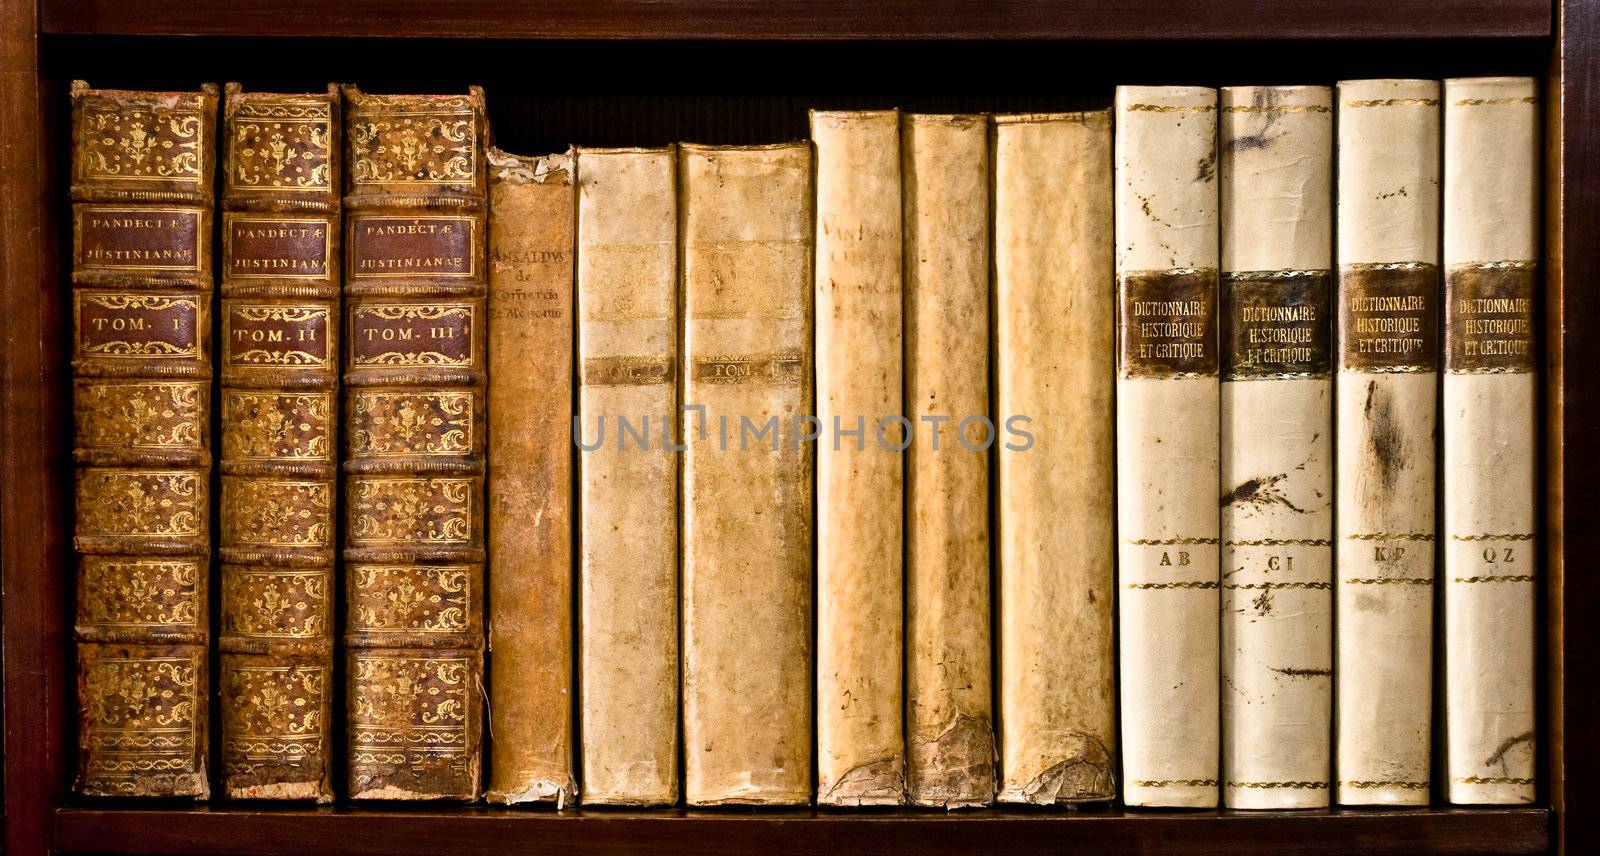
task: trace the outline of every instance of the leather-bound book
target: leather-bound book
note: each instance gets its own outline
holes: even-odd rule
[[[345,298],[346,527],[345,534],[348,780],[351,799],[477,799],[480,793],[483,663],[484,549],[486,118],[482,91],[475,87],[466,95],[371,95],[345,87]]]
[[[581,499],[579,571],[580,643],[579,711],[586,804],[671,805],[679,798],[678,455],[667,446],[677,439],[678,240],[677,151],[669,147],[648,149],[579,149],[576,156],[577,182],[579,413],[582,432],[578,482]]]
[[[811,798],[812,454],[805,417],[811,413],[812,161],[808,142],[750,147],[681,146],[680,152],[680,229],[683,279],[683,394],[685,451],[682,490],[682,682],[686,796],[688,804],[807,804]]]
[[[983,420],[989,415],[990,255],[990,162],[988,117],[983,115],[906,115],[902,124],[902,164],[904,193],[905,337],[904,377],[905,414],[911,434],[906,456],[905,678],[909,800],[916,805],[951,808],[989,805],[995,798],[995,746],[991,695],[989,453]],[[897,441],[891,427],[886,441]]]
[[[1221,440],[1222,586],[1221,707],[1224,804],[1231,808],[1287,809],[1327,807],[1330,793],[1332,675],[1332,446],[1331,311],[1333,110],[1331,90],[1321,86],[1227,87],[1221,91]]]
[[[1439,337],[1440,83],[1427,80],[1360,80],[1337,84],[1337,197],[1336,536],[1335,762],[1337,803],[1360,805],[1427,805],[1430,797],[1437,422]]]
[[[1445,301],[1443,315],[1443,508],[1444,674],[1447,798],[1457,804],[1527,804],[1535,800],[1538,708],[1536,683],[1538,534],[1537,513],[1538,374],[1535,342],[1539,273],[1540,108],[1535,78],[1457,78],[1444,81],[1443,250]]]
[[[76,616],[78,712],[77,793],[91,796],[208,797],[210,493],[211,293],[217,87],[208,84],[197,92],[165,93],[89,89],[82,81],[72,83],[72,349],[76,479],[74,547],[78,555]]]
[[[336,86],[315,94],[244,93],[236,83],[227,85],[223,111],[223,182],[220,373],[221,499],[218,523],[221,575],[219,704],[223,793],[228,797],[331,801],[332,678],[339,351],[340,97]]]
[[[1115,297],[1110,113],[1074,113],[995,116],[995,323],[997,443],[998,681],[1002,802],[1048,805],[1111,801],[1116,795],[1113,626],[1115,581],[1114,468]]]
[[[1124,802],[1131,806],[1212,808],[1218,803],[1219,457],[1217,318],[1218,220],[1216,90],[1196,87],[1121,87],[1115,102],[1115,220],[1119,301],[1119,350],[1116,398],[1119,654]]]
[[[879,419],[902,414],[902,233],[899,113],[890,111],[812,112],[811,125],[816,152],[817,208],[815,287],[817,412],[827,439],[817,448],[817,680],[818,802],[825,805],[898,805],[905,801],[905,748],[902,711],[902,531],[903,497],[902,454],[875,438]]]
[[[572,158],[568,155],[525,158],[489,149],[489,243],[488,412],[491,425],[487,490],[490,730],[495,739],[486,798],[495,803],[552,802],[559,808],[573,801],[577,788],[573,773],[572,704],[572,408],[574,217]]]

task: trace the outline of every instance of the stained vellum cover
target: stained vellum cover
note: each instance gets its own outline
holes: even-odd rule
[[[1330,356],[1331,316],[1333,105],[1329,87],[1224,87],[1220,95],[1221,331],[1222,715],[1223,799],[1230,808],[1309,808],[1329,805],[1332,695],[1332,385]]]
[[[1336,746],[1337,802],[1358,805],[1426,805],[1429,799],[1439,281],[1440,84],[1424,80],[1341,81],[1337,91],[1338,334],[1336,476]]]
[[[995,116],[995,331],[997,416],[1030,433],[1029,439],[1009,433],[997,453],[1000,801],[1043,805],[1111,800],[1116,794],[1113,635],[1114,590],[1114,418],[1115,313],[1110,112]]]
[[[685,790],[688,804],[807,804],[812,796],[811,624],[812,608],[812,445],[800,440],[811,405],[812,161],[809,143],[754,147],[681,146],[680,153],[680,230],[683,279],[683,401],[687,411],[682,426],[686,447],[682,486],[682,675]]]
[[[905,746],[902,715],[902,554],[903,476],[901,454],[875,438],[879,419],[902,411],[902,242],[899,113],[892,111],[812,112],[811,125],[816,152],[817,212],[815,273],[817,414],[826,430],[817,451],[817,678],[818,802],[829,805],[896,805],[905,801]]]
[[[1450,802],[1466,804],[1531,803],[1535,797],[1536,739],[1535,639],[1538,545],[1536,514],[1537,381],[1534,337],[1538,276],[1539,107],[1533,78],[1469,78],[1444,81],[1444,258],[1447,301],[1444,314],[1443,444],[1446,793]]]
[[[487,479],[488,592],[490,727],[496,743],[491,757],[486,798],[494,803],[550,802],[560,808],[577,798],[573,734],[572,519],[572,451],[570,425],[572,407],[574,236],[575,199],[571,154],[519,157],[493,148],[488,153],[490,209],[488,362],[489,468]]]
[[[906,115],[902,124],[905,261],[905,409],[914,433],[906,457],[906,716],[909,798],[914,804],[950,808],[991,804],[996,791],[995,750],[991,694],[989,471],[983,425],[971,419],[989,414],[989,248],[990,156],[986,115]]]
[[[678,288],[677,152],[672,148],[650,149],[581,149],[577,151],[578,227],[579,469],[580,508],[579,557],[579,711],[586,804],[656,805],[676,803],[679,795],[678,455],[666,446],[676,439]]]
[[[1216,90],[1191,87],[1118,87],[1115,104],[1115,209],[1120,343],[1117,388],[1117,489],[1123,799],[1131,806],[1211,807],[1217,805],[1218,747],[1218,378],[1216,302],[1218,231]]]

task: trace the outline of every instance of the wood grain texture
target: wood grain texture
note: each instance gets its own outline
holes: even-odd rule
[[[104,0],[46,0],[41,11],[42,30],[48,33],[319,36],[332,32],[350,36],[439,36],[487,38],[634,39],[950,39],[954,38],[1079,39],[1177,38],[1181,39],[1496,36],[1546,36],[1551,30],[1551,6],[1538,0],[1327,0],[1311,4],[1250,0],[1222,3],[1196,0],[1084,0],[1070,4],[1041,0],[1007,0],[997,3],[978,0],[886,0],[765,1],[761,0],[596,0],[523,0],[440,4],[423,0],[294,0],[270,4],[238,4],[222,0],[150,0],[136,4]]]
[[[69,568],[70,461],[67,454],[71,408],[61,310],[65,292],[60,266],[60,229],[50,228],[67,210],[61,184],[65,163],[64,89],[39,79],[35,3],[0,2],[0,108],[8,121],[32,133],[15,133],[0,150],[0,262],[7,275],[0,297],[9,331],[0,344],[4,370],[0,402],[0,566],[4,572],[2,600],[4,717],[4,850],[9,853],[43,853],[51,837],[51,808],[65,793],[75,706],[70,695]]]
[[[1470,856],[1474,854],[1541,854],[1549,847],[1548,812],[1536,809],[1221,813],[1214,811],[1163,813],[1117,811],[1054,815],[1002,809],[948,815],[904,810],[872,813],[664,811],[539,813],[486,808],[418,812],[313,810],[286,812],[236,810],[146,811],[70,808],[57,811],[57,854],[84,854],[116,851],[135,856],[271,856],[312,851],[330,856],[388,856],[400,852],[447,852],[464,856],[493,856],[530,851],[571,854],[693,853],[708,856],[777,853],[876,856],[887,853],[954,854],[1001,852],[1013,856],[1070,852],[1076,856],[1122,856],[1129,853],[1159,853],[1165,856],[1218,856],[1248,852],[1290,856],[1345,854],[1365,856]]]
[[[1550,800],[1557,811],[1555,829],[1564,853],[1577,854],[1600,851],[1600,823],[1594,818],[1600,790],[1593,773],[1600,765],[1600,730],[1593,728],[1592,711],[1600,708],[1600,681],[1582,665],[1600,643],[1600,627],[1584,613],[1600,600],[1600,577],[1586,571],[1582,558],[1569,567],[1567,557],[1585,557],[1600,549],[1600,528],[1593,526],[1593,513],[1600,500],[1600,456],[1584,453],[1595,437],[1595,423],[1600,414],[1600,385],[1584,381],[1584,366],[1592,364],[1592,330],[1600,317],[1600,298],[1589,285],[1600,280],[1600,252],[1590,238],[1600,227],[1600,128],[1593,117],[1600,114],[1600,5],[1575,0],[1560,4],[1560,35],[1548,85],[1546,262],[1547,279],[1544,411],[1546,420],[1545,497],[1547,598],[1540,626],[1549,628],[1547,692]]]

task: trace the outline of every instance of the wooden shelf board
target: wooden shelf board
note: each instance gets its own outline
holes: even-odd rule
[[[1162,39],[1248,39],[1545,37],[1552,33],[1552,7],[1548,0],[1079,0],[599,0],[291,0],[249,3],[221,0],[41,0],[40,27],[45,34],[401,37],[580,39]]]
[[[703,811],[555,811],[472,807],[279,809],[225,806],[188,808],[67,807],[55,811],[54,854],[99,853],[242,856],[315,853],[324,856],[392,856],[396,853],[450,853],[462,856],[510,856],[517,853],[608,854],[630,853],[741,854],[782,851],[844,856],[903,852],[967,853],[1001,849],[1009,856],[1069,851],[1078,856],[1136,853],[1202,856],[1255,853],[1282,856],[1359,853],[1363,856],[1443,854],[1540,854],[1550,850],[1550,812],[1543,808],[1348,810],[1298,812],[1162,812],[1123,810],[1051,812],[1000,809],[948,814],[936,812]]]

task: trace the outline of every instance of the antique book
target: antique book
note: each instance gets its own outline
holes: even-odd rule
[[[484,442],[486,118],[482,91],[475,87],[466,95],[371,95],[345,87],[345,296],[346,529],[345,533],[348,784],[351,799],[477,799],[480,789],[483,690]]]
[[[682,146],[680,150],[680,228],[683,280],[683,381],[682,588],[682,705],[686,800],[690,804],[807,804],[811,798],[812,445],[811,403],[812,167],[809,142],[752,147]]]
[[[990,158],[987,116],[912,114],[902,119],[905,298],[905,397],[906,463],[905,672],[908,796],[913,804],[949,808],[989,805],[996,795],[996,760],[991,697],[989,487],[989,448],[996,435],[989,420],[990,250]],[[896,434],[885,431],[886,442],[895,442]]]
[[[1539,106],[1534,78],[1469,78],[1444,81],[1443,230],[1444,298],[1443,455],[1444,671],[1447,799],[1460,804],[1530,804],[1535,798],[1536,739],[1536,629],[1538,383],[1534,337],[1539,253]]]
[[[1116,402],[1121,712],[1124,802],[1131,806],[1213,807],[1218,801],[1219,739],[1219,502],[1219,368],[1216,305],[1219,252],[1215,89],[1121,86],[1116,91],[1115,211],[1119,305],[1119,345]]]
[[[994,219],[996,418],[1010,428],[997,452],[998,647],[1000,802],[1049,805],[1106,801],[1116,797],[1113,613],[1115,599],[1114,452],[1115,302],[1110,113],[1096,112],[995,116]]]
[[[225,89],[223,128],[223,182],[220,375],[221,499],[219,507],[221,760],[224,792],[228,797],[331,801],[332,679],[340,305],[340,96],[336,86],[308,94],[247,93],[231,82]]]
[[[487,485],[489,697],[490,729],[495,739],[486,798],[493,803],[553,802],[559,808],[575,800],[572,698],[573,666],[572,611],[572,414],[574,198],[571,156],[519,157],[492,148],[487,152],[489,176],[488,411],[490,425]]]
[[[678,454],[669,447],[677,441],[678,240],[677,151],[668,149],[580,149],[577,153],[577,279],[580,449],[579,456],[579,717],[586,803],[619,805],[672,805],[679,798]]]
[[[1426,805],[1429,800],[1436,439],[1439,327],[1440,83],[1426,80],[1357,80],[1338,83],[1337,190],[1338,333],[1336,382],[1336,642],[1335,761],[1338,803],[1359,805]]]
[[[905,744],[902,726],[902,545],[903,484],[901,453],[892,445],[875,439],[879,420],[902,414],[902,244],[899,113],[888,111],[811,112],[810,125],[816,152],[817,211],[815,278],[817,415],[825,432],[817,450],[817,801],[824,805],[899,805],[905,801]]]
[[[1222,795],[1228,808],[1281,809],[1324,807],[1329,805],[1332,691],[1332,441],[1331,317],[1333,105],[1331,89],[1322,86],[1226,87],[1220,91],[1220,311]]]
[[[208,797],[209,609],[211,445],[210,441],[212,248],[217,87],[179,93],[95,90],[78,80],[72,84],[72,350],[74,419],[77,683],[79,744],[75,790],[87,796]]]

